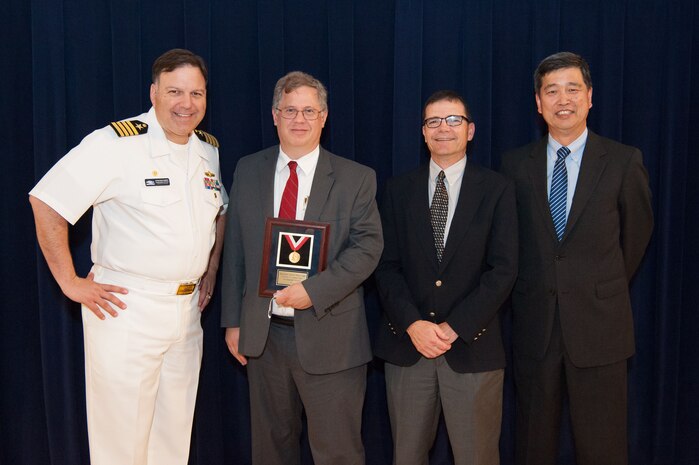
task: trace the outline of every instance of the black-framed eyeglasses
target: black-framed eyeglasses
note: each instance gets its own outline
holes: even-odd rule
[[[441,124],[442,121],[445,121],[447,125],[452,127],[459,126],[465,121],[471,124],[471,120],[465,116],[459,115],[450,115],[442,118],[438,117],[434,117],[428,118],[423,121],[423,125],[429,128],[438,128]]]
[[[282,118],[291,120],[296,118],[297,114],[300,112],[306,120],[316,120],[323,111],[324,110],[317,110],[313,108],[309,107],[300,110],[293,107],[288,107],[284,108],[276,108]]]

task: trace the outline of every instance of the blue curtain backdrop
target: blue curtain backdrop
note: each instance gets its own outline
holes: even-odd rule
[[[502,151],[541,137],[543,126],[535,110],[531,75],[538,61],[555,51],[572,50],[588,58],[593,72],[594,96],[588,125],[598,133],[641,148],[650,174],[656,223],[653,239],[632,288],[638,351],[630,363],[629,392],[630,457],[632,465],[691,465],[699,463],[699,414],[693,394],[699,389],[699,285],[699,224],[697,219],[699,131],[690,128],[689,118],[699,107],[699,8],[694,1],[608,0],[328,0],[139,0],[120,2],[76,0],[3,0],[0,18],[1,98],[0,124],[6,141],[0,146],[2,289],[0,333],[0,464],[89,464],[85,421],[82,333],[78,305],[66,299],[55,284],[36,245],[33,223],[26,193],[57,159],[94,129],[147,110],[151,62],[166,49],[184,46],[204,56],[210,67],[208,115],[201,126],[219,138],[224,180],[230,181],[238,158],[277,142],[270,112],[273,84],[285,72],[299,68],[320,78],[328,86],[330,111],[322,142],[330,150],[375,168],[380,182],[411,169],[427,160],[420,130],[421,104],[433,90],[452,87],[466,96],[478,128],[468,156],[482,164],[497,168]],[[245,371],[227,354],[219,324],[218,293],[204,316],[205,348],[189,464],[205,465],[246,464],[250,461],[249,407]],[[392,452],[381,363],[370,365],[363,429],[368,464],[389,464]],[[503,464],[513,464],[514,386],[507,371],[501,446]],[[78,271],[83,274],[89,270],[90,214],[71,229],[71,242]],[[442,428],[433,452],[432,464],[450,464],[447,436]],[[564,424],[560,464],[575,464],[569,429]],[[380,309],[371,280],[367,283],[368,319],[375,326]],[[313,463],[306,448],[304,463]],[[504,331],[510,333],[507,313]]]

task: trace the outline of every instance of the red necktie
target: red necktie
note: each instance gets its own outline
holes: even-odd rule
[[[296,212],[298,192],[298,178],[296,170],[297,162],[291,160],[288,164],[290,173],[283,192],[278,217],[278,218],[296,220]]]

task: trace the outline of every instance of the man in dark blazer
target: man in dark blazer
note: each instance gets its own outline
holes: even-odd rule
[[[453,91],[438,91],[427,100],[423,114],[423,134],[430,153],[430,163],[414,171],[389,181],[382,203],[381,213],[386,245],[375,275],[384,311],[374,353],[385,360],[387,394],[394,444],[394,465],[428,464],[428,454],[435,436],[441,409],[443,410],[456,464],[490,465],[499,463],[498,447],[501,421],[504,355],[498,311],[514,285],[517,265],[517,232],[514,187],[506,178],[477,164],[465,156],[467,143],[476,131],[463,98]]]
[[[648,178],[640,150],[599,136],[587,129],[586,120],[592,101],[592,85],[588,64],[579,55],[563,52],[548,57],[539,64],[534,76],[537,108],[548,125],[548,137],[503,155],[502,172],[516,182],[520,246],[519,273],[512,298],[514,324],[513,339],[517,396],[517,464],[548,465],[557,462],[562,397],[568,394],[577,465],[622,465],[627,463],[627,359],[634,354],[634,334],[628,286],[641,261],[650,238],[653,224]]]
[[[299,439],[302,428],[302,409],[307,414],[309,440],[316,465],[364,464],[364,452],[361,439],[361,419],[366,383],[366,363],[372,358],[364,307],[362,283],[373,271],[381,254],[383,243],[380,219],[375,200],[376,180],[373,170],[324,150],[319,144],[321,132],[327,117],[327,93],[322,83],[306,73],[292,72],[281,78],[275,87],[272,114],[281,144],[240,159],[234,174],[226,233],[228,243],[223,254],[222,321],[229,350],[240,363],[247,366],[250,390],[253,464],[262,465],[286,465],[300,463]],[[301,282],[292,284],[276,293],[273,302],[258,295],[266,218],[277,216],[329,224],[327,268]],[[295,192],[291,213],[285,211],[286,190],[292,186]]]

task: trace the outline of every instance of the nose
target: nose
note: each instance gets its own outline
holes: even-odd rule
[[[300,120],[301,122],[305,122],[306,120],[304,116],[303,117],[303,112],[302,110],[298,110],[296,114],[292,121],[296,122]]]
[[[182,106],[186,107],[187,108],[191,107],[192,103],[192,96],[188,93],[184,92],[181,101]]]

